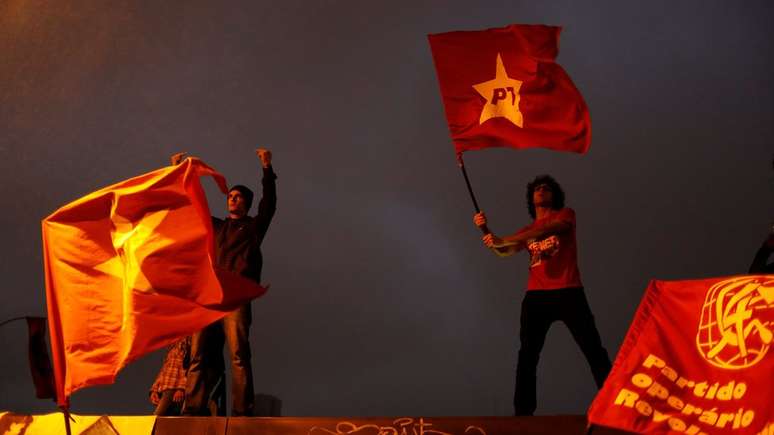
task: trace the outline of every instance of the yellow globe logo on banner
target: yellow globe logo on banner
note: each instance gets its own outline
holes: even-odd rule
[[[724,369],[743,369],[754,365],[764,358],[774,338],[774,275],[744,276],[719,282],[713,285],[707,292],[702,309],[696,341],[699,352],[709,363]]]

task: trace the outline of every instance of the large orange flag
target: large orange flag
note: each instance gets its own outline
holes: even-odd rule
[[[619,352],[610,374],[588,411],[588,422],[640,433],[667,434],[774,434],[774,383],[772,379],[774,366],[774,275],[750,275],[686,281],[651,281]]]
[[[183,336],[190,334],[219,319],[235,308],[264,293],[265,289],[254,282],[214,268],[214,241],[210,213],[199,177],[210,175],[225,194],[226,184],[224,177],[197,159],[188,159],[181,164],[157,170],[102,189],[61,208],[42,221],[43,245],[49,325],[58,405],[68,406],[70,395],[76,390],[91,385],[112,383],[119,371],[130,362]]]

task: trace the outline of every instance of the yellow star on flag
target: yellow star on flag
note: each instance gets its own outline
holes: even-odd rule
[[[523,116],[519,109],[519,102],[520,98],[519,91],[523,82],[518,80],[513,79],[508,76],[499,53],[498,52],[496,63],[496,71],[494,79],[472,86],[481,96],[487,100],[481,112],[479,123],[482,124],[489,119],[497,117],[501,117],[505,118],[517,126],[523,128]]]
[[[117,255],[95,267],[95,269],[110,275],[122,281],[124,290],[137,290],[143,292],[152,292],[153,288],[142,272],[138,250],[152,244],[159,246],[165,246],[167,239],[155,231],[170,211],[160,210],[153,212],[147,213],[138,222],[134,223],[117,214],[111,218],[116,229],[111,234],[113,244]]]

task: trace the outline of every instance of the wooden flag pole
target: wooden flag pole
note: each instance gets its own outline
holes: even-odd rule
[[[469,194],[473,203],[474,207],[476,213],[480,213],[480,209],[477,202],[476,198],[471,186],[466,170],[462,156],[462,153],[458,152],[457,155],[457,159],[458,165],[462,172]],[[487,225],[479,226],[484,235],[489,234],[492,232],[488,229]]]

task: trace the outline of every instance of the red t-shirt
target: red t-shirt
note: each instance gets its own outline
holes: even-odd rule
[[[571,208],[563,208],[546,217],[536,220],[531,224],[521,229],[517,234],[532,229],[541,227],[548,223],[556,221],[563,221],[570,224],[570,229],[561,233],[552,235],[539,239],[528,241],[527,247],[530,257],[530,264],[527,290],[547,290],[582,286],[579,270],[577,264],[576,227],[575,214]]]

